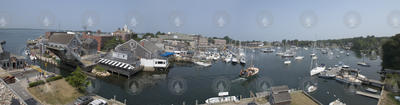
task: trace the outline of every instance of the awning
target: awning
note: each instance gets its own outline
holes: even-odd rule
[[[172,55],[176,54],[172,52],[165,52],[165,53],[160,55],[160,56],[165,57],[167,57],[171,55]]]

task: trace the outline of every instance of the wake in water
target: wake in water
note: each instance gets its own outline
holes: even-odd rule
[[[233,83],[247,80],[246,78],[240,77],[238,78],[237,78],[233,80],[230,81]]]

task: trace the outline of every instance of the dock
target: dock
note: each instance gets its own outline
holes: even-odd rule
[[[376,94],[369,93],[360,91],[356,91],[356,94],[365,96],[377,99],[381,98],[380,97],[380,95]]]
[[[36,58],[44,62],[52,64],[58,66],[58,63],[56,61],[51,58],[47,58],[40,55],[35,55]]]
[[[374,86],[381,87],[385,84],[384,83],[378,80],[370,79],[366,78],[362,79],[364,78],[359,78],[359,80],[361,80],[363,84],[371,85]]]

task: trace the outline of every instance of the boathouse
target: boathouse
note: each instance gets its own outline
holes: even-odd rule
[[[287,85],[281,85],[283,86],[279,86],[271,87],[271,93],[270,97],[271,96],[269,100],[272,105],[290,105],[291,101],[291,97],[289,91],[289,89]]]
[[[0,44],[0,65],[1,63],[0,67],[6,70],[13,69],[21,69],[25,67],[26,61],[25,63],[25,58],[21,56],[14,55],[9,52],[4,50],[3,45],[5,45],[6,42],[5,41],[1,41]]]

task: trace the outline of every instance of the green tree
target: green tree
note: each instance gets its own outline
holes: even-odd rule
[[[383,50],[382,65],[385,68],[396,69],[400,69],[400,34],[396,34],[398,35],[393,36],[383,44],[382,49]]]
[[[117,45],[124,43],[124,41],[120,40],[118,40],[118,39],[114,37],[114,38],[110,40],[105,42],[104,45],[104,46],[102,50],[104,51],[108,51],[115,48]]]
[[[71,73],[71,75],[66,78],[66,79],[70,85],[78,89],[79,91],[84,92],[86,88],[90,83],[87,79],[87,75],[83,73],[80,67],[77,67],[75,71]]]

